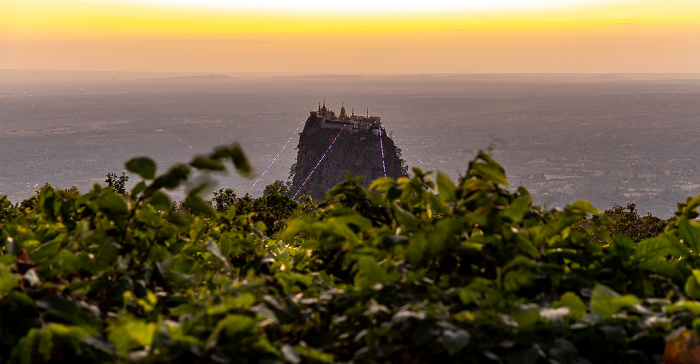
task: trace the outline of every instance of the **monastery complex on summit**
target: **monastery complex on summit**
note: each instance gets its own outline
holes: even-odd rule
[[[350,115],[347,114],[343,102],[339,115],[327,108],[324,100],[322,105],[319,103],[318,109],[310,112],[310,117],[313,117],[320,121],[322,128],[343,129],[353,132],[357,132],[363,130],[370,131],[375,134],[379,134],[379,128],[384,129],[379,116],[370,116],[368,109],[366,116],[356,115],[353,109]]]

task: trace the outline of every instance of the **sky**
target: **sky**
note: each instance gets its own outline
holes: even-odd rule
[[[0,0],[0,69],[179,72],[242,74],[393,74],[458,73],[700,73],[700,0],[451,0],[409,1],[355,0],[346,2],[307,0],[262,0],[254,1],[232,0]]]

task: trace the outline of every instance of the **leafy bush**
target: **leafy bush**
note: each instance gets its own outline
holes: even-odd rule
[[[610,209],[583,220],[577,225],[580,231],[590,231],[595,239],[604,244],[605,238],[598,238],[597,235],[602,234],[606,234],[613,237],[616,235],[621,234],[630,238],[635,242],[639,242],[644,239],[654,237],[662,233],[665,227],[669,221],[665,221],[648,213],[644,216],[640,216],[636,208],[636,204],[631,203],[623,207],[617,204]]]
[[[504,169],[488,155],[480,152],[456,184],[444,175],[415,169],[413,178],[378,179],[367,190],[352,178],[334,187],[320,205],[292,201],[274,184],[267,196],[242,202],[232,191],[220,190],[212,203],[199,197],[204,185],[190,189],[184,208],[176,210],[164,190],[176,188],[186,181],[192,168],[222,171],[228,159],[241,174],[251,171],[240,147],[230,145],[157,175],[154,161],[141,157],[126,162],[126,168],[144,179],[123,195],[96,184],[88,193],[65,199],[46,187],[36,198],[35,208],[0,200],[0,362],[31,363],[54,362],[283,362],[467,362],[544,363],[663,362],[665,336],[700,327],[694,313],[700,312],[700,225],[696,221],[700,195],[679,205],[676,219],[668,221],[662,233],[636,242],[621,233],[611,237],[604,224],[595,225],[595,236],[580,227],[581,220],[599,212],[587,202],[578,201],[558,212],[539,209],[523,187],[510,191]],[[684,356],[693,331],[684,332],[667,349],[667,356]]]

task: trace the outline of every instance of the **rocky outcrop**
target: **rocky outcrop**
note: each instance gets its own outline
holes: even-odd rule
[[[309,195],[316,201],[322,199],[333,186],[345,180],[348,172],[352,177],[364,176],[363,184],[367,186],[376,179],[384,176],[380,143],[380,137],[370,130],[358,130],[354,131],[322,127],[324,123],[323,118],[312,115],[307,120],[303,131],[300,135],[296,165],[291,168],[292,183],[291,194],[299,192],[298,196]],[[396,147],[392,139],[382,131],[382,139],[387,177],[396,179],[407,175],[404,161],[400,157],[400,149]],[[319,165],[318,163],[324,153],[327,153]],[[331,149],[327,147],[337,138]],[[304,183],[313,170],[311,177]]]

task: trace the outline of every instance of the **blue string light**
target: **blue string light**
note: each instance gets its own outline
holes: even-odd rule
[[[264,176],[271,167],[294,137],[298,132],[300,127],[304,124],[305,121],[302,121],[301,123],[294,132],[293,134],[280,150],[272,161],[264,171],[256,180],[250,189],[252,190],[263,176]]]

